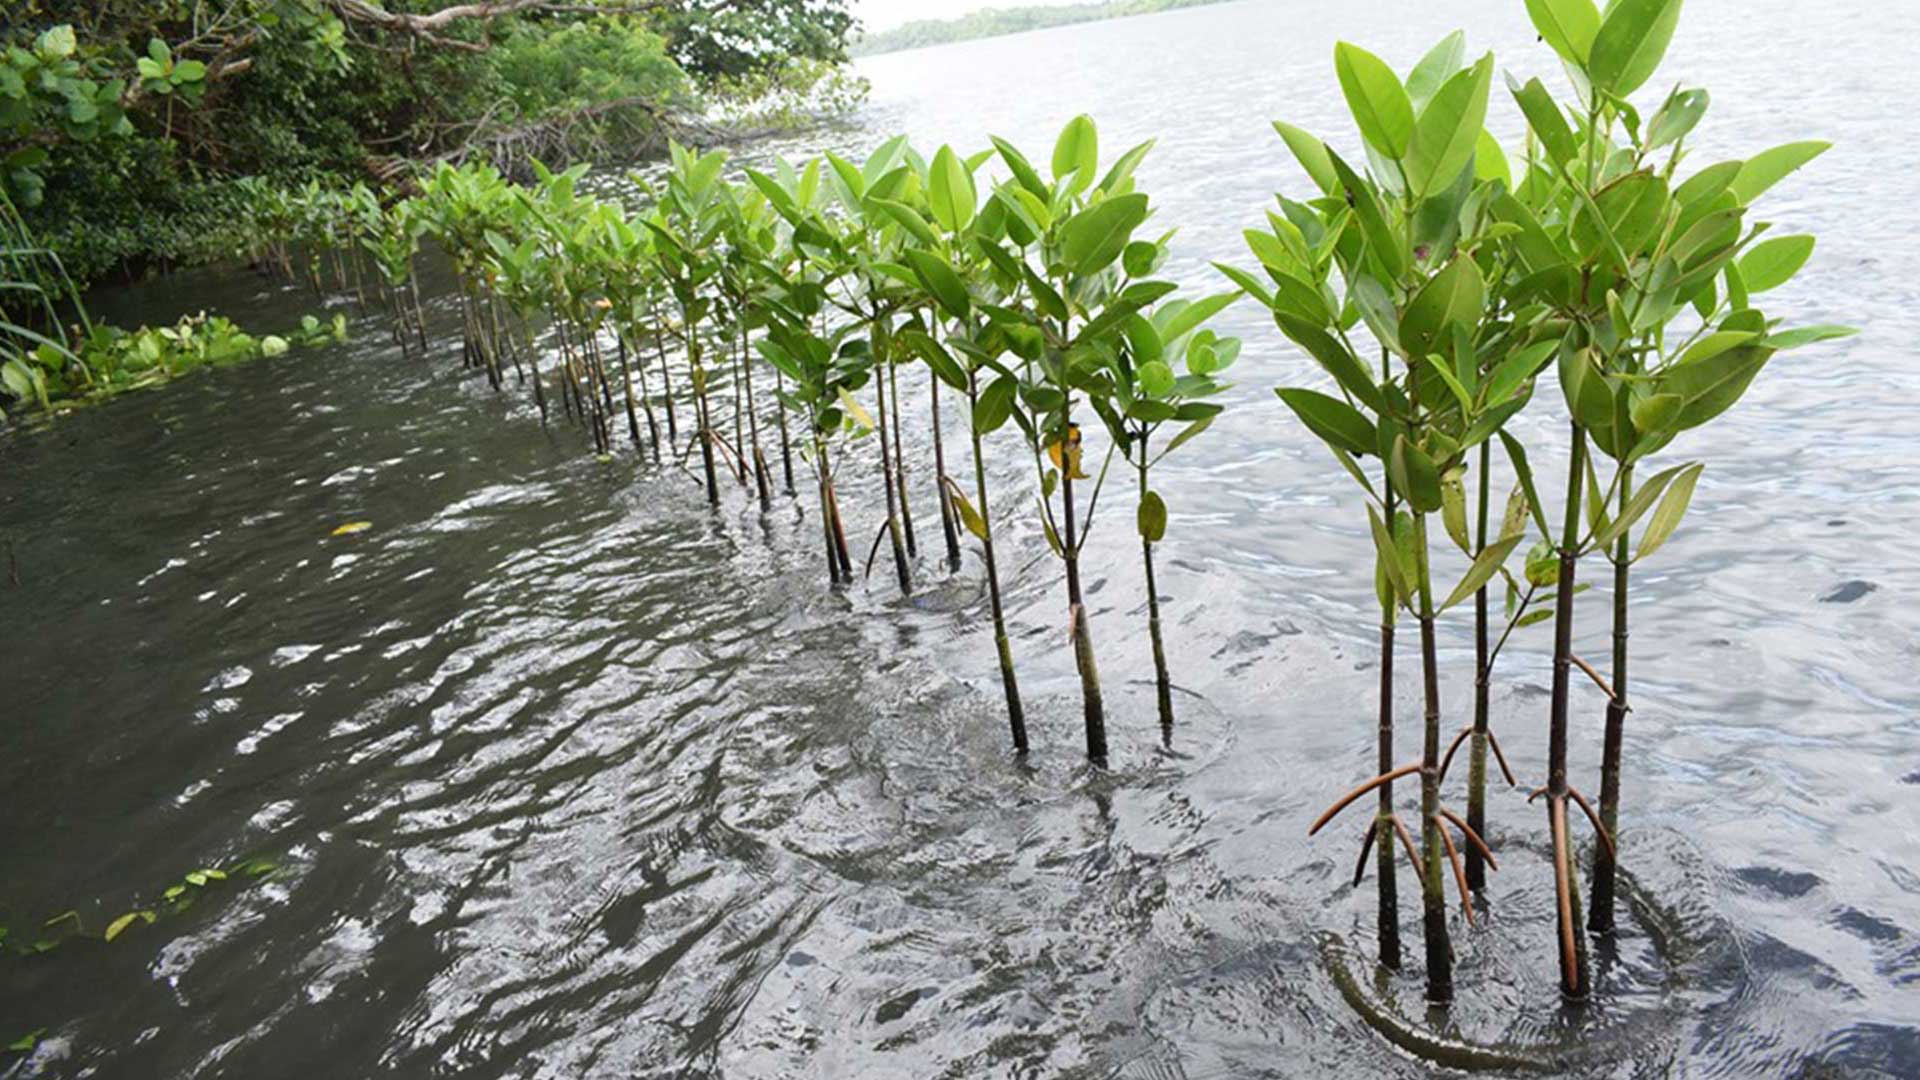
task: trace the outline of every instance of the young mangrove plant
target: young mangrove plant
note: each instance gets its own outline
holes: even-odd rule
[[[710,505],[720,503],[714,454],[727,450],[713,424],[710,391],[714,385],[704,358],[701,325],[713,311],[714,300],[706,292],[719,270],[718,235],[726,223],[715,211],[726,154],[716,149],[697,158],[676,143],[671,144],[673,166],[658,204],[643,221],[655,236],[654,251],[664,282],[680,313],[678,323],[661,326],[678,338],[685,354],[693,395],[696,423],[694,439],[701,452],[705,487]]]
[[[1562,107],[1537,80],[1513,88],[1537,149],[1504,215],[1517,229],[1531,287],[1521,299],[1545,305],[1566,327],[1559,368],[1573,442],[1558,560],[1549,776],[1544,788],[1556,855],[1563,991],[1578,996],[1588,989],[1571,852],[1565,836],[1568,799],[1581,806],[1600,833],[1593,866],[1591,929],[1610,932],[1614,919],[1622,747],[1627,714],[1628,596],[1631,563],[1648,556],[1670,536],[1686,511],[1701,465],[1688,463],[1663,470],[1636,487],[1636,465],[1682,432],[1700,426],[1733,405],[1775,352],[1850,332],[1834,326],[1780,332],[1751,302],[1752,295],[1788,281],[1812,253],[1811,235],[1757,239],[1768,226],[1748,219],[1756,197],[1827,148],[1820,142],[1787,143],[1749,159],[1718,162],[1674,183],[1688,135],[1708,108],[1706,91],[1675,89],[1645,121],[1627,99],[1656,72],[1680,15],[1681,0],[1613,4],[1603,14],[1583,0],[1551,5],[1527,5],[1541,36],[1565,63],[1579,93],[1576,103]],[[1606,679],[1572,651],[1572,581],[1579,556],[1597,548],[1613,563],[1612,678]],[[1566,747],[1571,670],[1577,665],[1607,696],[1599,811],[1567,781]],[[1613,460],[1613,476],[1604,490],[1590,461],[1595,450]],[[1652,513],[1636,551],[1630,533],[1637,520]]]
[[[981,312],[1005,334],[1010,349],[1022,360],[1011,414],[1027,437],[1041,486],[1040,519],[1050,549],[1065,567],[1069,633],[1080,678],[1088,758],[1103,765],[1108,755],[1105,711],[1081,577],[1080,558],[1091,528],[1107,466],[1103,464],[1083,510],[1076,500],[1076,482],[1093,479],[1083,468],[1082,432],[1075,411],[1084,400],[1111,398],[1110,358],[1123,348],[1125,322],[1175,290],[1171,282],[1135,281],[1122,264],[1122,253],[1150,213],[1148,196],[1132,190],[1132,172],[1151,147],[1151,141],[1130,149],[1101,174],[1096,125],[1084,115],[1071,119],[1055,143],[1049,183],[1013,145],[996,137],[993,143],[1014,178],[996,187],[992,198],[1000,204],[1006,241],[980,239],[978,249],[1008,282],[1019,282],[1019,292],[999,304],[982,305]]]
[[[1338,396],[1306,388],[1283,388],[1281,398],[1363,487],[1383,583],[1395,604],[1418,620],[1424,705],[1422,753],[1417,762],[1393,765],[1383,752],[1380,772],[1339,799],[1310,827],[1312,833],[1367,792],[1417,772],[1421,780],[1419,853],[1387,797],[1362,843],[1361,872],[1369,845],[1401,841],[1422,883],[1428,997],[1439,1002],[1452,997],[1452,960],[1444,896],[1444,869],[1451,864],[1468,922],[1475,916],[1451,829],[1493,861],[1480,833],[1440,803],[1440,687],[1435,626],[1439,613],[1477,592],[1499,569],[1524,534],[1517,531],[1485,547],[1444,601],[1435,602],[1428,519],[1446,506],[1443,482],[1464,472],[1469,451],[1493,436],[1520,405],[1539,350],[1507,354],[1484,380],[1482,354],[1501,351],[1511,332],[1499,303],[1488,304],[1488,276],[1500,274],[1502,233],[1486,208],[1497,189],[1474,168],[1489,94],[1493,57],[1465,66],[1463,47],[1450,37],[1420,61],[1405,84],[1383,61],[1345,42],[1335,50],[1336,73],[1374,165],[1364,177],[1316,138],[1286,124],[1275,126],[1326,197],[1305,204],[1283,199],[1266,232],[1248,231],[1248,243],[1272,285],[1238,270],[1228,275],[1270,307],[1280,328],[1332,375]],[[1362,321],[1391,360],[1378,380],[1361,361],[1348,332]],[[1355,459],[1367,454],[1380,458],[1387,484],[1377,489]],[[1389,505],[1387,491],[1405,504],[1406,512]],[[1382,919],[1393,915],[1383,888]],[[1334,291],[1336,266],[1346,296]],[[1382,726],[1383,749],[1392,731]]]
[[[1174,719],[1171,683],[1166,656],[1154,562],[1155,545],[1164,538],[1168,517],[1167,501],[1151,484],[1151,468],[1164,457],[1206,429],[1223,407],[1206,399],[1226,389],[1215,377],[1231,365],[1239,353],[1240,341],[1221,337],[1200,325],[1242,295],[1238,290],[1191,301],[1176,298],[1157,307],[1151,314],[1135,313],[1125,319],[1120,346],[1108,357],[1107,383],[1089,383],[1089,401],[1137,478],[1136,526],[1141,539],[1150,642],[1155,673],[1157,709],[1164,743],[1170,740]],[[1122,252],[1123,267],[1130,277],[1147,277],[1162,263],[1170,233],[1156,241],[1132,241]],[[1153,443],[1154,435],[1168,422],[1183,425],[1162,447]],[[1094,396],[1094,390],[1105,390],[1109,396]],[[1175,364],[1185,368],[1176,376]]]
[[[1019,378],[999,360],[1013,348],[1002,326],[982,318],[983,303],[1005,299],[1005,292],[993,286],[993,277],[980,245],[996,244],[1004,235],[1005,205],[991,200],[982,212],[971,165],[943,145],[930,166],[928,193],[941,234],[925,236],[927,247],[907,250],[904,254],[924,292],[929,323],[905,333],[904,338],[931,368],[935,395],[941,382],[966,395],[976,506],[945,473],[944,459],[936,440],[936,466],[941,478],[943,512],[955,518],[981,542],[997,656],[1015,753],[1027,753],[1029,742],[1007,628],[994,537],[984,449],[984,437],[1005,424],[1012,414]],[[979,281],[984,298],[977,303],[968,281]],[[981,382],[986,373],[998,376],[983,395]],[[1018,281],[1004,283],[1007,291],[1019,289]],[[940,341],[943,320],[950,332]],[[938,432],[937,395],[935,423]]]

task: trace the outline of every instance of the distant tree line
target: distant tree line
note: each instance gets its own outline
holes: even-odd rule
[[[912,21],[890,29],[860,36],[850,45],[850,54],[856,57],[1084,22],[1151,13],[1216,3],[1224,0],[1112,0],[1108,2],[1007,8],[985,8],[954,19]]]

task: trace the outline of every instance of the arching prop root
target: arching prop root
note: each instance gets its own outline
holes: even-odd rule
[[[1510,787],[1517,787],[1517,779],[1508,762],[1493,731],[1490,729],[1486,732],[1489,745],[1493,752],[1503,775]],[[1457,750],[1468,737],[1473,734],[1473,728],[1470,724],[1455,735],[1444,756],[1440,768],[1440,779],[1443,784],[1448,771]]]
[[[1465,917],[1469,925],[1476,925],[1476,917],[1457,848],[1447,827],[1449,823],[1459,829],[1465,841],[1481,853],[1491,870],[1499,870],[1498,863],[1484,839],[1457,814],[1442,806],[1433,820],[1453,870]],[[1418,771],[1419,765],[1415,763],[1372,778],[1337,801],[1312,828],[1317,830],[1347,805],[1374,788],[1410,771]],[[1386,819],[1398,836],[1409,863],[1417,878],[1424,876],[1425,869],[1409,830],[1397,814],[1387,814]],[[1367,858],[1372,849],[1381,820],[1377,818],[1368,827],[1363,838],[1352,884],[1357,888],[1364,879]]]

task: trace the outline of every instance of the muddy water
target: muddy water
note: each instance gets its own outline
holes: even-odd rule
[[[0,1072],[55,1076],[1128,1076],[1426,1075],[1353,1016],[1333,973],[1368,942],[1372,892],[1348,887],[1352,835],[1303,836],[1313,812],[1368,769],[1375,655],[1364,516],[1347,483],[1270,396],[1310,367],[1248,308],[1222,320],[1247,340],[1227,416],[1164,467],[1172,521],[1159,566],[1181,725],[1164,747],[1156,725],[1129,497],[1111,495],[1088,551],[1093,624],[1114,724],[1111,772],[1084,769],[1062,597],[1010,443],[994,447],[1016,642],[1036,750],[1025,764],[1008,758],[978,561],[949,577],[938,560],[929,445],[910,437],[921,591],[824,590],[809,499],[783,500],[765,517],[741,491],[716,515],[686,472],[588,454],[577,430],[542,428],[524,390],[498,396],[458,368],[452,311],[438,301],[436,356],[404,361],[368,323],[356,341],[193,378],[0,441],[0,528],[13,543],[21,585],[0,588],[6,710],[0,725],[0,918],[16,943],[69,909],[93,932],[195,870],[261,854],[282,864],[268,881],[211,883],[190,909],[124,935],[0,962],[0,1040],[45,1027],[37,1052],[0,1058]],[[1673,449],[1711,457],[1687,526],[1638,577],[1625,862],[1650,902],[1597,967],[1604,994],[1584,1011],[1556,1005],[1541,813],[1503,792],[1489,812],[1502,860],[1482,932],[1456,930],[1463,1001],[1446,1024],[1574,1074],[1741,1076],[1920,1073],[1920,692],[1915,691],[1920,395],[1912,374],[1920,166],[1907,113],[1920,85],[1882,5],[1690,4],[1667,71],[1715,92],[1697,162],[1813,136],[1838,144],[1771,204],[1783,228],[1821,236],[1810,271],[1768,300],[1770,313],[1865,326],[1864,336],[1782,358],[1706,442]],[[1337,31],[1403,66],[1455,25],[1524,74],[1547,73],[1517,4],[1326,5],[1234,4],[869,59],[874,103],[839,143],[856,150],[895,130],[973,148],[992,130],[1040,153],[1072,112],[1094,113],[1108,148],[1160,137],[1140,177],[1178,239],[1171,275],[1202,288],[1276,189],[1303,185],[1266,120],[1347,132],[1327,57]],[[313,299],[230,269],[189,274],[102,301],[120,322],[212,307],[266,330],[294,321]],[[1545,632],[1521,630],[1503,658],[1494,719],[1524,784],[1544,774]],[[876,446],[842,463],[855,546],[880,525]],[[1464,719],[1472,643],[1464,616],[1442,627],[1449,725]],[[1544,476],[1559,476],[1556,406],[1545,398],[1521,424]],[[1575,770],[1594,772],[1603,702],[1581,688]],[[1380,985],[1357,963],[1359,987],[1424,1022],[1416,979]],[[1590,602],[1577,647],[1603,654],[1606,604]],[[1398,699],[1410,745],[1419,687],[1407,678]]]

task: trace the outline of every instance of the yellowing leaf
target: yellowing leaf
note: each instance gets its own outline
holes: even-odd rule
[[[843,388],[837,388],[837,394],[842,405],[854,419],[857,425],[866,430],[875,430],[876,426],[870,414]]]
[[[330,535],[335,536],[352,535],[372,528],[372,523],[367,521],[357,521],[343,524],[333,529]]]

